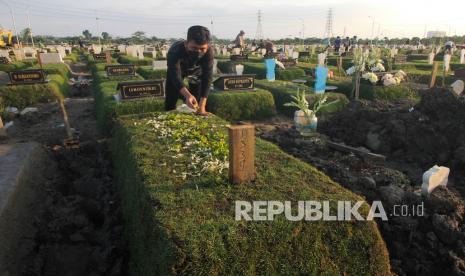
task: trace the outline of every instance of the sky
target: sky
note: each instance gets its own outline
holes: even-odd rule
[[[94,35],[107,31],[112,37],[126,37],[137,31],[144,31],[148,37],[155,36],[161,38],[185,38],[187,28],[192,25],[203,25],[209,28],[216,37],[223,38],[234,38],[240,30],[245,30],[246,37],[255,38],[258,19],[258,9],[262,14],[262,30],[265,38],[275,39],[293,37],[324,37],[329,8],[332,9],[333,35],[357,36],[361,38],[384,37],[425,37],[425,31],[444,31],[451,35],[465,35],[465,0],[432,1],[421,0],[377,0],[373,1],[363,0],[241,0],[217,1],[197,0],[37,0],[0,0],[0,25],[4,28],[14,30],[9,8],[13,11],[18,32],[28,26],[27,13],[34,35],[72,36],[81,34],[86,28]]]

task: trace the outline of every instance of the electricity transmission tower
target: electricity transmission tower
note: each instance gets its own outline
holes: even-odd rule
[[[327,38],[328,42],[328,44],[330,44],[330,40],[332,36],[333,38],[333,12],[331,7],[328,11],[326,23],[325,34],[324,33],[324,38]]]
[[[258,20],[257,27],[256,31],[255,40],[258,41],[262,39],[263,39],[263,34],[261,18],[261,10],[259,10],[258,13]]]

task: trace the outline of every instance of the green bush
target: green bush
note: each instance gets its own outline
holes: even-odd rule
[[[273,97],[269,91],[259,89],[254,91],[242,91],[220,92],[214,92],[210,93],[207,103],[207,110],[228,121],[247,120],[256,120],[267,119],[277,114]]]
[[[374,100],[377,99],[377,100],[396,101],[402,99],[418,99],[419,95],[417,91],[411,87],[409,83],[404,82],[399,85],[386,87],[387,86],[378,85],[374,86],[370,84],[362,83],[360,85],[360,99]],[[347,78],[346,79],[336,80],[328,80],[328,85],[333,85],[338,87],[337,92],[345,94],[348,98],[352,98],[352,83],[351,79]]]
[[[74,63],[77,63],[79,60],[79,55],[78,53],[73,51],[72,53],[64,57],[63,60],[68,60]]]
[[[10,71],[17,70],[21,70],[26,69],[34,65],[35,62],[33,61],[18,61],[8,64],[0,64],[0,71],[8,72]]]
[[[154,58],[143,57],[145,58],[141,59],[125,55],[120,55],[118,59],[118,62],[122,64],[132,64],[138,66],[143,66],[152,65],[153,59]]]
[[[20,109],[39,103],[49,102],[57,99],[57,97],[62,97],[68,95],[71,88],[66,79],[57,74],[47,75],[49,82],[44,84],[20,85],[0,86],[0,97],[4,106],[4,107],[9,106],[16,107]]]
[[[71,78],[71,74],[69,66],[63,63],[60,64],[49,64],[43,65],[42,69],[48,74],[46,75],[54,74],[58,74],[62,76],[67,79]],[[38,65],[36,65],[31,68],[39,69],[41,67]]]
[[[166,69],[154,70],[153,71],[152,66],[142,66],[137,68],[137,73],[143,77],[145,79],[166,79],[167,75],[167,71]]]
[[[164,99],[159,99],[149,98],[125,101],[117,103],[113,96],[119,92],[116,90],[119,81],[105,81],[107,82],[94,83],[94,92],[96,116],[99,129],[105,134],[109,134],[112,128],[114,120],[119,116],[123,115],[145,113],[145,112],[160,111],[164,110]],[[140,81],[142,78],[138,77]]]
[[[299,84],[295,84],[290,82],[278,81],[271,82],[264,80],[256,80],[256,86],[270,91],[273,95],[277,110],[280,113],[293,118],[295,112],[298,108],[285,106],[283,105],[292,101],[293,101],[292,96],[296,96],[298,89],[307,91],[311,91],[307,96],[307,100],[310,106],[311,107],[319,95],[313,93],[313,90],[307,86]],[[340,110],[346,106],[349,102],[346,96],[342,94],[336,93],[325,93],[324,95],[328,96],[328,102],[339,100],[338,104],[324,108],[319,111],[319,114],[326,114],[335,112]]]
[[[279,215],[273,221],[235,221],[235,201],[275,200],[292,202],[308,200],[329,201],[332,212],[336,207],[336,201],[362,201],[363,199],[347,190],[313,167],[284,153],[276,146],[256,138],[256,181],[240,185],[229,185],[227,179],[227,168],[220,172],[217,167],[211,167],[199,176],[191,176],[200,170],[192,154],[211,156],[220,160],[227,158],[227,136],[224,128],[225,122],[213,117],[207,118],[196,116],[164,113],[141,116],[120,117],[113,141],[112,150],[119,193],[122,200],[122,211],[125,223],[125,234],[129,242],[131,260],[128,274],[135,275],[370,275],[390,275],[390,268],[387,250],[375,222],[356,222],[304,221],[292,222]],[[364,215],[368,212],[368,206],[364,204],[360,209]],[[160,128],[167,130],[164,135]]]
[[[297,79],[301,78],[305,76],[305,71],[299,67],[294,67],[296,68],[291,68],[283,70],[278,68],[276,69],[276,73],[275,77],[279,80],[290,80]],[[266,68],[264,63],[259,63],[247,62],[245,63],[240,63],[244,65],[244,74],[255,74],[258,80],[262,79],[266,79]],[[229,61],[218,61],[218,67],[223,74],[232,73],[235,71],[234,67],[236,63]]]

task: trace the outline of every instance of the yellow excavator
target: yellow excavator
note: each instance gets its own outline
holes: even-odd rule
[[[12,46],[13,34],[11,31],[5,29],[1,29],[0,27],[0,48],[5,48],[10,47]]]

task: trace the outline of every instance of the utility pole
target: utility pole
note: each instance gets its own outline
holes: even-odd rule
[[[373,44],[374,32],[375,21],[375,17],[370,16],[368,17],[372,19],[372,27],[371,36],[371,40],[370,44],[372,45]]]
[[[257,27],[256,31],[255,40],[258,41],[262,39],[263,39],[262,20],[261,10],[258,10],[258,20]]]
[[[211,23],[210,21],[211,25],[210,31],[211,35],[212,43],[214,46],[213,33],[213,19],[211,15]]]
[[[100,35],[99,20],[99,19],[97,15],[97,11],[95,9],[96,22],[97,28],[98,42],[100,46],[101,44]]]
[[[17,32],[15,19],[13,11],[10,5],[6,2],[2,0],[0,0],[1,1],[7,6],[10,12],[10,14],[12,18],[14,30],[16,38],[16,40],[18,44],[19,48],[20,46],[20,40]]]
[[[305,23],[303,19],[302,20],[302,46],[305,46]]]
[[[29,8],[30,8],[29,6],[26,10],[28,23],[30,34],[32,46],[34,49],[35,47],[33,36],[31,25],[29,14]]]

